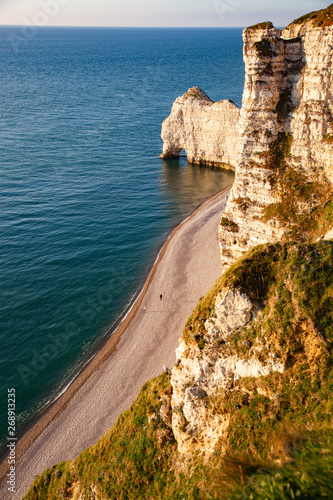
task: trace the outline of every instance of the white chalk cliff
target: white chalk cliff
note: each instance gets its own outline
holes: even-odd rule
[[[226,100],[214,102],[198,87],[193,87],[182,96],[177,98],[172,108],[171,114],[164,122],[162,126],[162,138],[164,142],[162,158],[173,158],[178,157],[182,149],[185,149],[189,162],[207,165],[222,165],[235,167],[238,161],[239,125],[240,110],[232,101]]]
[[[163,157],[177,156],[184,147],[190,162],[206,164],[227,163],[235,167],[236,176],[219,229],[222,269],[226,270],[246,251],[259,244],[275,242],[288,237],[301,219],[332,199],[333,167],[333,83],[332,72],[333,52],[333,5],[327,9],[332,22],[319,22],[315,15],[304,16],[281,31],[268,22],[245,29],[243,33],[246,76],[241,110],[228,101],[214,103],[196,86],[174,102],[170,117],[164,121],[162,131],[164,142]],[[208,454],[213,452],[216,444],[226,433],[229,423],[229,413],[219,414],[211,403],[214,398],[233,390],[234,382],[241,377],[260,377],[275,371],[282,373],[286,367],[271,352],[264,362],[257,360],[256,347],[247,359],[228,354],[223,345],[256,317],[258,310],[246,295],[232,289],[225,289],[217,296],[214,311],[201,330],[201,344],[187,342],[183,336],[177,354],[177,363],[172,372],[172,427],[181,454],[198,448]],[[325,19],[325,11],[320,11],[320,19]],[[285,215],[286,209],[292,212],[289,218]],[[331,237],[332,231],[325,236],[323,232],[320,237]]]
[[[232,335],[236,334],[256,316],[256,307],[245,294],[233,289],[227,288],[216,296],[214,311],[209,319],[205,322],[201,347],[196,343],[186,341],[183,337],[177,350],[177,362],[172,371],[171,381],[173,390],[172,399],[172,429],[178,444],[178,448],[181,453],[186,453],[198,448],[208,454],[212,453],[216,444],[227,431],[230,417],[228,413],[217,412],[215,406],[210,404],[213,399],[223,395],[227,395],[234,390],[234,382],[243,377],[258,377],[267,375],[275,371],[282,373],[285,369],[282,360],[270,358],[264,364],[257,359],[256,351],[261,349],[260,345],[253,348],[253,355],[247,359],[234,355],[227,355],[224,351],[224,346]]]
[[[333,108],[332,95],[333,27],[315,27],[309,22],[305,24],[294,24],[282,31],[275,28],[269,23],[246,29],[243,34],[246,71],[245,83],[240,120],[240,153],[239,162],[236,167],[236,177],[224,216],[237,225],[237,230],[231,231],[227,225],[221,225],[219,231],[222,265],[225,269],[245,251],[258,244],[276,241],[282,238],[285,232],[285,226],[274,218],[268,221],[263,220],[264,209],[270,205],[281,202],[281,192],[271,180],[275,172],[271,165],[267,169],[265,155],[281,133],[290,134],[291,146],[288,162],[296,172],[306,176],[309,182],[318,181],[324,185],[332,182],[332,165],[333,143],[329,140],[333,125],[332,114]],[[315,199],[302,208],[303,212],[313,209],[316,203]]]

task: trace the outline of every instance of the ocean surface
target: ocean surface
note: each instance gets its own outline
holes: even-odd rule
[[[163,148],[160,137],[161,123],[169,115],[173,100],[196,84],[214,100],[229,98],[240,106],[244,79],[241,29],[135,29],[39,28],[32,34],[19,27],[0,27],[0,159],[1,179],[0,202],[0,372],[0,439],[2,446],[7,434],[7,389],[16,388],[17,425],[20,430],[60,394],[91,356],[140,289],[163,243],[173,228],[204,200],[233,182],[231,171],[188,165],[186,159],[163,161],[158,157]]]

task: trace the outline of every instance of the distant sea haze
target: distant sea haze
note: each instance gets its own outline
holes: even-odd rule
[[[0,304],[1,372],[0,437],[3,444],[7,434],[6,400],[8,388],[15,388],[19,429],[59,395],[93,353],[99,342],[121,315],[140,288],[161,246],[172,229],[200,203],[231,183],[234,175],[229,171],[188,165],[186,159],[163,161],[158,157],[163,148],[160,136],[161,124],[170,112],[173,100],[194,85],[201,87],[213,100],[230,99],[240,106],[244,78],[241,29],[123,29],[39,28],[35,36],[13,47],[12,39],[20,35],[20,27],[0,27],[1,178],[0,263],[1,300]]]

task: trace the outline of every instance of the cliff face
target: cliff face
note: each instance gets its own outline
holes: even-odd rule
[[[294,139],[291,151],[294,164],[309,171],[317,171],[325,173],[330,182],[333,182],[333,144],[332,140],[333,136],[332,64],[333,60],[333,26],[321,27],[313,26],[314,22],[310,20],[303,24],[293,23],[282,32],[282,37],[288,40],[298,37],[301,43],[304,68],[295,87],[295,93],[300,97],[294,102],[295,108],[290,119],[290,130]]]
[[[162,126],[162,138],[164,142],[162,158],[178,157],[181,150],[185,149],[189,162],[213,166],[223,164],[235,168],[238,160],[239,124],[239,118],[240,110],[235,104],[227,100],[216,102],[211,101],[203,91],[197,87],[193,87],[181,97],[177,98],[172,108],[171,114],[164,122]]]
[[[218,449],[223,456],[237,437],[239,449],[243,447],[242,440],[248,439],[247,449],[251,449],[249,442],[254,418],[258,427],[269,425],[293,409],[295,393],[300,391],[297,398],[304,394],[301,381],[306,372],[310,386],[317,377],[320,364],[323,368],[331,355],[331,325],[322,323],[320,316],[330,314],[326,295],[327,285],[331,281],[328,270],[323,273],[319,271],[325,261],[331,269],[332,264],[332,242],[323,242],[311,245],[299,245],[292,243],[259,246],[247,254],[224,275],[197,307],[187,323],[177,351],[177,362],[172,371],[172,428],[180,453],[187,454],[197,450],[209,457]],[[264,399],[267,405],[264,409],[261,405]],[[238,419],[241,415],[242,425]]]
[[[233,143],[238,157],[235,180],[219,229],[222,267],[225,271],[248,250],[255,246],[284,240],[315,241],[319,238],[328,239],[332,233],[324,234],[332,227],[333,137],[332,67],[333,55],[333,26],[318,26],[318,18],[305,16],[281,31],[268,22],[248,28],[243,32],[246,75],[239,125],[239,143]],[[262,321],[260,304],[238,289],[222,287],[202,319],[191,323],[181,341],[177,354],[177,363],[172,372],[172,427],[181,454],[199,449],[211,455],[218,442],[224,442],[230,434],[230,412],[216,412],[215,399],[231,399],[247,377],[252,379],[266,377],[275,371],[283,375],[288,364],[288,354],[277,355],[276,350],[283,350],[278,342],[272,343],[270,338],[258,338],[244,351],[230,352],[228,345],[250,328],[256,330]],[[320,343],[317,332],[312,330],[312,348],[315,353]],[[304,324],[296,327],[306,335],[311,329]],[[289,293],[293,287],[286,276],[285,286]],[[275,396],[266,391],[265,395],[273,401]],[[267,352],[263,357],[257,355],[263,351]],[[196,120],[193,112],[190,121]],[[243,387],[243,397],[248,392]],[[257,280],[264,279],[258,275]]]
[[[224,216],[235,224],[230,232],[230,225],[222,222],[219,231],[222,265],[224,269],[237,259],[242,253],[255,245],[281,239],[296,226],[298,221],[284,215],[288,202],[292,204],[295,215],[302,216],[313,211],[318,204],[323,204],[330,195],[330,185],[333,180],[331,163],[333,150],[332,131],[332,61],[333,27],[314,27],[312,21],[305,24],[292,24],[282,32],[267,22],[247,29],[243,32],[246,75],[240,121],[240,158],[236,168],[236,177]],[[298,182],[312,188],[313,194],[305,197],[300,193],[296,194],[297,200],[292,200]],[[269,208],[280,208],[269,216]],[[290,191],[289,201],[283,197]],[[318,195],[319,190],[325,197]]]
[[[254,318],[258,311],[255,305],[246,294],[232,288],[225,287],[215,297],[214,310],[210,317],[204,323],[201,333],[201,343],[193,342],[186,336],[181,339],[180,346],[177,350],[177,363],[173,369],[171,381],[173,389],[172,402],[172,429],[178,444],[178,448],[181,453],[186,453],[199,449],[208,454],[213,453],[216,445],[221,438],[226,440],[230,418],[230,414],[217,412],[215,406],[208,403],[223,391],[225,395],[235,390],[236,381],[245,377],[251,377],[255,378],[267,375],[275,371],[284,373],[284,363],[269,356],[266,362],[260,362],[255,355],[262,347],[259,341],[248,358],[235,354],[231,355],[225,352],[225,344]]]

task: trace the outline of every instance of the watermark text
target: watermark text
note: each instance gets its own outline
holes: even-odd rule
[[[9,452],[8,459],[9,471],[7,475],[7,487],[9,492],[16,493],[16,440],[17,442],[16,433],[16,405],[15,388],[10,388],[12,389],[8,389],[8,393],[7,397],[8,401],[8,426],[7,447]]]

